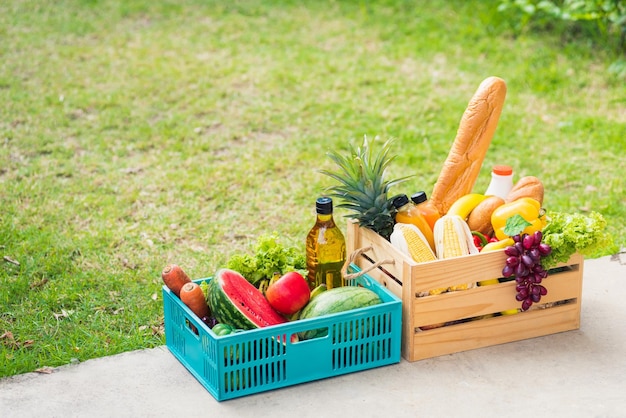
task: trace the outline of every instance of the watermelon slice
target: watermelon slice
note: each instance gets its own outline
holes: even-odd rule
[[[288,321],[273,309],[263,294],[239,273],[233,270],[224,268],[219,270],[208,284],[208,303],[211,310],[218,322],[227,324],[240,329],[252,329],[285,323]]]

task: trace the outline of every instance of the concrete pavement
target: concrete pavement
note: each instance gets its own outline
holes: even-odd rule
[[[0,417],[220,417],[362,417],[517,417],[538,416],[569,417],[626,417],[626,253],[585,261],[581,326],[578,330],[409,363],[403,360],[398,364],[222,402],[217,402],[169,352],[166,347],[136,351],[57,368],[50,374],[29,373],[0,380]]]

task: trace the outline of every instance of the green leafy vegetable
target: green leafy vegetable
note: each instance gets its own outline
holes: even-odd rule
[[[255,245],[253,254],[234,254],[228,261],[226,267],[236,271],[243,275],[250,282],[256,285],[263,280],[270,279],[275,271],[282,275],[290,271],[298,271],[306,277],[306,259],[303,251],[293,247],[286,247],[279,242],[277,233],[259,236]]]
[[[199,285],[202,290],[203,294],[204,294],[205,300],[208,300],[208,282],[204,281],[199,284],[201,285]]]
[[[544,268],[550,268],[561,262],[565,262],[576,252],[587,256],[604,255],[615,249],[616,245],[611,236],[606,230],[607,222],[600,213],[592,212],[587,215],[577,213],[575,214],[555,212],[547,212],[547,219],[548,223],[543,230],[543,242],[551,246],[553,252],[541,261]]]
[[[519,214],[515,214],[506,220],[506,224],[503,232],[510,237],[520,234],[527,227],[532,224],[529,222]]]

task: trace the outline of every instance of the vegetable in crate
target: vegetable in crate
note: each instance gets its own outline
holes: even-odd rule
[[[612,237],[606,230],[607,222],[599,212],[591,212],[589,215],[549,211],[546,215],[548,221],[543,230],[543,241],[552,247],[552,251],[542,262],[545,268],[552,268],[560,262],[567,262],[572,255],[577,252],[583,255],[592,256],[599,254],[605,255],[615,253],[618,249]]]
[[[434,231],[437,259],[446,259],[478,253],[478,250],[474,244],[472,234],[466,222],[459,215],[444,215],[436,222]],[[450,286],[448,289],[434,289],[429,292],[431,294],[437,294],[446,291],[450,291],[465,290],[474,286],[472,283]]]
[[[236,254],[230,257],[226,264],[226,268],[233,270],[241,274],[250,282],[260,288],[262,281],[269,281],[276,271],[281,275],[290,271],[297,271],[302,274],[306,274],[306,261],[304,251],[294,247],[288,247],[280,243],[277,233],[259,236],[253,249],[253,254]]]
[[[472,234],[466,222],[459,215],[445,215],[439,219],[435,225],[434,235],[435,235],[436,254],[439,259],[444,259],[479,253],[474,243]]]
[[[249,350],[246,344],[234,344],[229,346],[223,351],[225,364],[230,365],[239,363],[241,358],[246,356],[246,354]],[[217,337],[223,337],[242,332],[245,330],[238,329],[227,324],[219,323],[214,326],[211,330]],[[231,376],[231,384],[236,387],[239,383],[238,374],[235,374],[235,376]],[[246,381],[246,377],[242,375],[244,386]],[[222,351],[217,354],[222,356]]]
[[[165,285],[178,297],[180,297],[180,292],[183,286],[187,283],[192,282],[188,276],[181,267],[175,264],[168,264],[162,271],[161,277]]]
[[[540,203],[535,199],[524,197],[498,207],[492,212],[491,221],[495,235],[500,240],[513,236],[520,233],[516,230],[520,221],[526,225],[522,232],[530,235],[536,231],[541,231],[546,224],[545,215]]]
[[[224,323],[245,330],[270,326],[287,322],[288,321],[273,309],[263,294],[239,273],[229,269],[220,269],[209,283],[208,288],[208,303],[211,311],[219,323]]]
[[[473,242],[479,252],[481,252],[483,247],[488,244],[491,240],[497,241],[497,239],[495,238],[490,238],[479,231],[471,230],[471,233],[473,237]]]
[[[365,137],[362,148],[350,146],[350,156],[343,156],[336,152],[329,152],[328,155],[340,169],[334,172],[324,170],[320,171],[337,181],[337,185],[328,188],[330,195],[337,198],[339,202],[338,207],[347,209],[352,212],[348,217],[356,220],[360,226],[369,228],[388,240],[393,231],[394,221],[394,215],[390,199],[386,196],[390,188],[408,179],[407,177],[389,181],[385,180],[387,167],[396,156],[389,157],[391,141],[386,141],[378,153],[374,152],[372,145],[373,141]]]
[[[210,329],[218,336],[222,336],[229,335],[235,333],[241,332],[244,330],[238,329],[228,324],[220,323],[219,323],[215,325]]]
[[[415,262],[421,262],[437,260],[426,238],[418,227],[412,224],[396,223],[394,226],[394,230],[390,238],[391,244],[407,256],[411,257]]]
[[[186,283],[186,284],[181,289],[180,296],[181,301],[199,318],[204,321],[209,321],[210,313],[203,289],[195,282]]]

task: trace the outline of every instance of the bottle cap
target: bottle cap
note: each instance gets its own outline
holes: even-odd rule
[[[319,214],[332,214],[333,212],[333,203],[331,198],[327,197],[319,197],[316,201],[316,212]]]
[[[492,172],[497,175],[506,176],[512,175],[513,171],[513,170],[511,166],[503,165],[495,165]]]
[[[411,199],[416,205],[424,202],[427,201],[427,196],[425,192],[423,191],[418,191],[411,196]]]
[[[395,196],[392,201],[393,206],[397,209],[398,209],[410,202],[406,194],[401,194],[396,196]]]

